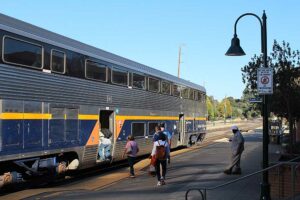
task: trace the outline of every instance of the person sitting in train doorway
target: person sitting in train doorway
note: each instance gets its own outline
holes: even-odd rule
[[[165,129],[165,125],[163,124],[161,124],[160,128],[161,132],[165,134],[167,141],[169,145],[170,150],[171,148],[172,133],[171,132]],[[168,162],[169,165],[170,163],[170,153],[167,158]]]
[[[241,158],[242,153],[244,150],[244,138],[237,126],[232,126],[231,129],[233,133],[233,137],[230,140],[228,140],[232,142],[231,147],[231,151],[232,155],[231,159],[231,163],[224,171],[225,174],[241,174],[240,160]]]
[[[131,178],[135,178],[134,167],[134,163],[137,156],[137,154],[139,151],[138,145],[133,135],[129,135],[127,139],[127,141],[122,158],[124,158],[126,153],[127,157],[127,158],[130,169],[130,176]]]
[[[160,131],[158,141],[154,142],[152,152],[150,158],[155,156],[156,160],[155,168],[156,170],[157,179],[158,181],[157,186],[165,185],[165,181],[167,170],[167,166],[166,168],[167,162],[167,157],[169,156],[170,152],[169,144],[168,144],[166,135]],[[160,169],[160,168],[162,168],[162,174]]]
[[[98,153],[100,162],[101,161],[110,161],[112,157],[111,156],[111,139],[110,139],[112,135],[108,129],[102,129],[101,127],[101,123],[99,123],[99,148]]]

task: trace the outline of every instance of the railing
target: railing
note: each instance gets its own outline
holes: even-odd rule
[[[285,165],[289,165],[291,169],[291,179],[292,185],[291,183],[292,189],[292,193],[290,197],[288,198],[294,200],[296,193],[296,189],[295,185],[296,179],[296,172],[299,168],[300,170],[300,162],[294,162],[300,159],[300,156],[285,162],[281,162],[269,167],[250,174],[244,176],[228,182],[212,187],[194,188],[188,189],[185,195],[185,199],[188,200],[188,196],[191,191],[196,191],[200,193],[202,200],[207,200],[207,192],[210,191],[225,187],[234,183],[239,182],[253,176],[261,173],[265,171],[268,171],[275,168],[278,168],[277,173],[279,178],[280,172],[280,167]],[[281,197],[278,195],[279,196],[275,199],[280,199],[285,198],[285,196]],[[283,185],[279,184],[278,185],[278,191],[282,190],[279,188]]]

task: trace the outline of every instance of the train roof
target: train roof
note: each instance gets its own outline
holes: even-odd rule
[[[131,60],[103,50],[83,43],[50,31],[44,29],[17,19],[1,14],[0,15],[0,28],[4,30],[25,36],[30,38],[38,40],[57,46],[77,52],[86,55],[106,61],[114,64],[123,66],[133,70],[138,71],[143,73],[161,78],[181,85],[197,89],[203,92],[207,92],[204,87],[186,80],[177,77],[172,75],[145,65],[135,62]]]

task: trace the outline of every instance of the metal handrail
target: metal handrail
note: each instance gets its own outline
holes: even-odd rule
[[[185,195],[185,199],[188,200],[188,196],[189,192],[193,191],[195,190],[200,191],[201,195],[203,200],[206,200],[206,191],[210,190],[214,190],[231,184],[241,181],[247,178],[263,172],[283,165],[299,165],[300,162],[292,162],[300,159],[300,155],[299,157],[297,157],[288,161],[283,162],[279,162],[279,163],[264,169],[258,171],[244,176],[227,182],[213,187],[203,188],[192,188],[188,189]],[[204,194],[201,192],[204,191]]]

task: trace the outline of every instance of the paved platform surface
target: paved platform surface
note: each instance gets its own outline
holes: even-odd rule
[[[140,172],[138,176],[133,179],[127,178],[112,184],[97,189],[92,191],[88,190],[82,190],[62,191],[53,195],[40,195],[30,198],[33,199],[105,199],[139,200],[166,199],[170,200],[177,199],[185,199],[185,193],[189,188],[200,187],[206,187],[215,186],[237,178],[242,176],[236,175],[226,175],[222,172],[229,162],[230,158],[230,144],[226,138],[216,141],[211,145],[172,157],[172,163],[168,166],[167,181],[167,185],[163,186],[156,186],[156,178],[149,176],[146,170]],[[245,180],[214,191],[209,191],[207,194],[208,199],[221,200],[240,200],[259,199],[260,189],[261,175],[257,175]],[[262,151],[261,147],[262,136],[261,132],[251,132],[244,135],[246,140],[245,145],[245,150],[242,156],[242,171],[244,175],[260,170],[261,166],[261,159]],[[193,192],[190,199],[201,199],[199,195]]]

